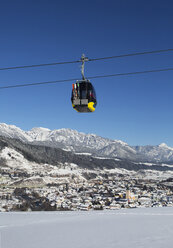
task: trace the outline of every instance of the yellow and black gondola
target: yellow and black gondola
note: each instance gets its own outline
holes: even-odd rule
[[[93,112],[94,112],[97,104],[96,95],[95,90],[93,86],[89,80],[85,79],[84,72],[84,63],[89,60],[84,56],[86,55],[82,55],[81,60],[82,64],[81,71],[82,76],[82,80],[80,80],[76,81],[76,83],[72,85],[72,91],[71,100],[73,108],[77,111],[82,113]]]
[[[77,81],[76,83],[72,85],[72,94],[71,99],[73,108],[77,111],[80,112],[85,113],[90,112],[94,112],[97,104],[96,95],[94,88],[89,80],[80,80],[82,81]]]

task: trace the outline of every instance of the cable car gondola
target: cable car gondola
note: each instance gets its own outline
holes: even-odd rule
[[[78,79],[76,82],[76,83],[72,85],[72,93],[71,100],[73,108],[78,112],[85,113],[90,112],[94,112],[97,104],[96,95],[95,91],[93,86],[89,80],[85,79],[84,74],[84,62],[88,60],[83,54],[81,59],[82,63],[82,70],[81,68],[82,77],[83,79],[79,81]]]

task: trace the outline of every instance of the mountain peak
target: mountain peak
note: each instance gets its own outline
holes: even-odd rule
[[[15,129],[22,130],[20,128],[14,125],[9,125],[5,123],[0,123],[0,128],[11,129]]]
[[[36,132],[47,132],[52,131],[50,129],[42,127],[35,127],[33,128],[29,131]]]
[[[173,148],[168,146],[166,143],[161,143],[159,146],[159,148],[165,148],[165,149],[173,151]]]
[[[128,146],[128,144],[127,143],[120,140],[113,140],[117,143],[118,143],[123,146]]]
[[[23,141],[28,141],[28,142],[32,141],[31,137],[28,136],[27,133],[18,127],[17,127],[14,125],[8,125],[4,123],[0,123],[0,135],[3,136],[11,138],[19,139]]]
[[[162,143],[158,146],[164,148],[169,148],[167,144],[166,143]]]

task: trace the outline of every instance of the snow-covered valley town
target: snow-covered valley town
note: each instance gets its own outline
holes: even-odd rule
[[[111,169],[97,170],[82,169],[74,164],[63,164],[59,166],[59,168],[45,164],[46,165],[40,165],[24,161],[25,163],[21,169],[16,162],[16,167],[1,167],[0,172],[0,211],[22,211],[59,210],[63,211],[68,210],[101,210],[144,207],[160,207],[173,206],[173,187],[172,172],[149,171],[129,171],[122,169]],[[10,153],[8,148],[9,157],[14,156],[14,153]]]
[[[111,210],[125,208],[160,207],[173,206],[173,166],[171,162],[173,149],[163,144],[157,147],[148,147],[149,153],[153,158],[152,162],[138,160],[139,154],[125,143],[118,141],[113,141],[92,135],[87,135],[70,130],[51,131],[46,129],[38,128],[27,133],[14,126],[9,126],[5,124],[0,124],[0,132],[2,136],[0,138],[0,211],[28,211],[51,210],[59,210],[63,211],[72,210]],[[144,148],[137,149],[145,152]],[[162,154],[163,162],[161,159],[160,154]],[[146,152],[143,157],[148,156]],[[36,140],[40,142],[36,145]],[[130,155],[132,159],[127,159]]]

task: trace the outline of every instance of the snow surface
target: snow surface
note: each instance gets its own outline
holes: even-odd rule
[[[173,240],[172,229],[173,231],[173,208],[143,208],[139,209],[131,209],[111,211],[72,212],[50,212],[0,213],[0,233],[1,235],[0,248],[46,248],[50,247],[67,248],[132,248],[172,248]]]

